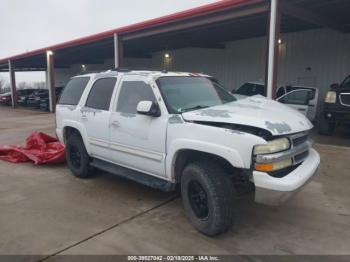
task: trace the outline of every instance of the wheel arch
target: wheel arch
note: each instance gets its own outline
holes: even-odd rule
[[[234,168],[238,169],[247,168],[251,167],[245,167],[244,162],[240,154],[235,149],[221,145],[209,143],[204,141],[198,141],[191,139],[178,139],[172,142],[168,149],[166,161],[166,175],[170,181],[176,181],[176,174],[175,169],[179,157],[184,157],[183,154],[187,156],[192,155],[185,152],[190,152],[197,155],[202,157],[205,156],[211,158],[215,158],[226,163],[228,163]]]
[[[190,163],[192,163],[198,161],[213,161],[217,163],[221,166],[226,170],[227,170],[229,174],[234,174],[239,168],[235,167],[226,159],[219,155],[206,152],[197,150],[189,149],[181,149],[177,151],[176,155],[173,160],[173,179],[174,179],[176,183],[180,182],[183,169]]]
[[[63,129],[63,140],[66,145],[67,140],[69,136],[75,133],[79,135],[82,139],[84,143],[86,149],[89,154],[90,152],[90,150],[88,142],[87,135],[83,128],[81,126],[70,123],[68,124],[66,124]]]

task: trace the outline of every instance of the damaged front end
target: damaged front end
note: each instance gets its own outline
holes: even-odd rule
[[[273,137],[272,133],[264,129],[252,126],[243,125],[226,123],[215,122],[201,121],[192,121],[192,123],[203,125],[211,126],[226,129],[233,133],[239,133],[243,134],[244,133],[248,133],[254,135],[255,135],[264,139],[268,141],[274,138]]]

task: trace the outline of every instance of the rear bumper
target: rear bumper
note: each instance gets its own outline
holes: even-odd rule
[[[28,106],[39,107],[40,103],[40,101],[36,100],[28,100],[27,103]]]
[[[281,178],[277,178],[273,177],[266,173],[257,171],[253,171],[253,181],[255,185],[255,202],[264,204],[277,206],[281,204],[289,199],[311,180],[312,176],[315,174],[320,163],[320,159],[319,155],[315,150],[311,148],[308,157],[294,170],[289,174]]]
[[[0,104],[6,105],[10,105],[11,104],[11,100],[0,99]]]

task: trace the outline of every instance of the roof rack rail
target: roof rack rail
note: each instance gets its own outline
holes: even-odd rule
[[[124,72],[128,72],[132,71],[128,68],[120,67],[113,69],[110,71]]]
[[[129,72],[134,70],[137,71],[158,71],[164,73],[168,73],[168,70],[164,69],[156,68],[138,67],[124,68],[126,67],[121,67],[117,68],[111,70],[113,71],[122,72]]]

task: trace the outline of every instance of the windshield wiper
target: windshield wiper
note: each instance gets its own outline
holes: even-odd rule
[[[198,105],[193,107],[182,109],[181,108],[181,113],[189,111],[201,109],[210,107],[208,106]]]

